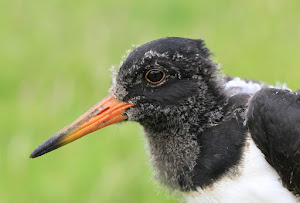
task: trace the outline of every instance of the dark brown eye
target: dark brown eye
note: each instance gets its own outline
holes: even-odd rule
[[[149,70],[146,74],[145,77],[147,81],[152,83],[155,84],[159,83],[165,78],[165,74],[162,70],[158,69],[153,69]]]

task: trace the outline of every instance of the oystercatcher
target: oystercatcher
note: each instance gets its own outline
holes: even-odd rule
[[[300,185],[300,99],[298,93],[286,89],[274,88],[264,83],[225,76],[219,72],[219,66],[210,59],[211,53],[205,46],[203,40],[172,37],[168,37],[146,43],[132,51],[128,56],[113,79],[113,83],[109,95],[72,123],[51,137],[32,152],[31,158],[40,156],[94,131],[114,123],[126,120],[139,122],[143,126],[156,177],[162,184],[172,190],[181,191],[189,202],[295,202],[299,201]]]

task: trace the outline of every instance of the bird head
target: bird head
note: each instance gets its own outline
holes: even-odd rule
[[[164,128],[164,123],[168,123],[169,127],[176,125],[189,117],[187,109],[192,109],[197,116],[203,115],[210,107],[214,106],[216,100],[220,97],[217,73],[217,67],[210,58],[210,53],[202,40],[198,40],[173,37],[168,37],[149,42],[133,50],[128,56],[113,79],[113,83],[109,95],[72,123],[58,132],[34,150],[30,157],[32,158],[40,156],[71,142],[87,134],[104,127],[120,121],[127,120],[137,121],[143,125],[150,127],[155,125],[156,129]],[[198,108],[193,108],[196,103]]]

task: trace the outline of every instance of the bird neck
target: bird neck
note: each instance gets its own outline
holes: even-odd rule
[[[164,108],[164,113],[162,113],[155,119],[149,119],[157,122],[151,123],[147,122],[142,124],[144,128],[152,163],[155,169],[155,176],[161,183],[169,188],[182,191],[190,190],[193,186],[193,178],[194,168],[197,164],[197,159],[200,153],[199,135],[209,128],[216,125],[221,121],[224,114],[223,109],[225,103],[224,98],[220,96],[221,94],[217,96],[210,94],[209,96],[210,100],[208,102],[198,97],[192,97],[188,99],[188,102],[181,106],[168,109]]]

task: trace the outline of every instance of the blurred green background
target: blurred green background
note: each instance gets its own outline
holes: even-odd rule
[[[214,59],[218,61],[226,74],[261,80],[273,84],[286,81],[292,89],[300,88],[300,62],[300,2],[295,0],[286,1],[266,0],[196,1],[154,0],[150,1],[52,0],[47,1],[33,0],[29,1],[15,0],[6,1],[0,0],[0,186],[0,202],[176,202],[167,193],[160,189],[152,178],[152,173],[147,154],[144,149],[144,141],[141,128],[138,124],[130,122],[105,128],[45,156],[32,160],[28,158],[33,149],[57,131],[78,117],[107,94],[110,86],[110,66],[119,64],[121,57],[132,44],[142,44],[155,39],[168,36],[175,36],[204,39],[209,47],[215,54]]]

